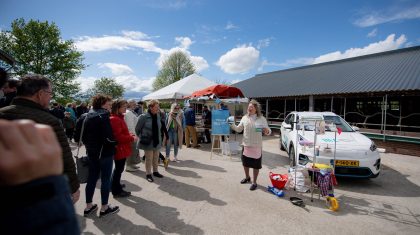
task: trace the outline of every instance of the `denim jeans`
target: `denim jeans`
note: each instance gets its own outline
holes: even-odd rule
[[[166,146],[166,157],[168,158],[170,154],[170,149],[173,142],[174,145],[174,156],[177,156],[178,154],[178,143],[179,145],[178,139],[178,135],[177,130],[174,129],[174,128],[170,128],[169,127],[168,132],[169,139]]]
[[[99,178],[99,173],[101,176],[101,201],[102,205],[107,205],[109,197],[111,182],[111,176],[113,164],[113,156],[106,156],[102,155],[100,159],[89,158],[89,174],[88,179],[85,190],[86,203],[92,203],[92,201],[97,181]]]
[[[121,176],[125,165],[126,159],[124,158],[125,159],[115,160],[114,159],[115,165],[115,166],[114,170],[112,174],[112,178],[111,189],[113,195],[117,195],[121,193],[122,191],[121,182]]]

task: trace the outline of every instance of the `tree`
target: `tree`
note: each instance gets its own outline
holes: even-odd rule
[[[116,82],[114,79],[110,78],[103,77],[100,79],[95,81],[94,83],[94,87],[91,92],[87,92],[94,95],[99,93],[111,96],[113,99],[116,98],[121,98],[124,92],[124,87]]]
[[[70,98],[79,91],[79,84],[74,81],[80,73],[86,66],[82,63],[83,59],[83,54],[77,50],[72,40],[62,40],[60,34],[59,28],[53,23],[30,20],[27,24],[23,18],[17,19],[12,22],[10,31],[0,31],[0,47],[13,57],[17,62],[14,72],[19,76],[31,73],[41,74],[47,77],[51,80],[53,87],[53,97],[57,100],[65,100]]]
[[[187,54],[181,51],[177,51],[171,54],[170,54],[168,58],[163,62],[163,66],[158,72],[157,76],[153,84],[153,90],[155,91],[173,83],[196,72],[195,68]]]

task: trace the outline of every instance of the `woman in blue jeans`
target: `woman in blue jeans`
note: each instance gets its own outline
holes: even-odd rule
[[[113,164],[113,157],[115,153],[115,147],[117,143],[114,138],[110,122],[110,116],[109,111],[111,107],[111,97],[98,94],[92,98],[92,109],[87,113],[82,115],[79,119],[76,126],[75,140],[77,141],[81,138],[86,148],[86,150],[89,160],[89,175],[85,190],[86,200],[86,207],[84,211],[84,216],[88,216],[98,209],[97,204],[92,204],[96,183],[101,175],[101,209],[99,215],[100,217],[119,212],[119,206],[112,206],[108,204],[111,182],[111,176]]]
[[[182,148],[183,134],[183,115],[180,109],[180,106],[176,103],[171,104],[171,108],[170,112],[167,117],[165,123],[165,125],[168,131],[169,141],[167,141],[166,148],[166,156],[165,167],[167,167],[167,163],[169,162],[170,158],[170,151],[172,143],[174,146],[174,161],[178,162],[178,148]]]

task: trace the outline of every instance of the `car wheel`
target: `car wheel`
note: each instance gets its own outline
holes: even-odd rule
[[[280,150],[285,151],[285,147],[283,145],[282,140],[282,136],[280,131]]]
[[[291,167],[294,167],[296,165],[296,161],[295,156],[294,149],[293,145],[290,145],[289,150],[289,162]]]

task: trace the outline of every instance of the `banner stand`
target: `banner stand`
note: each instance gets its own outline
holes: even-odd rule
[[[212,138],[211,147],[211,152],[210,159],[212,159],[213,152],[216,150],[220,150],[221,151],[221,155],[223,156],[225,155],[223,150],[222,145],[225,144],[226,148],[229,148],[230,148],[228,142],[229,144],[229,135],[221,135],[215,134],[217,135],[212,135],[211,140]],[[225,154],[230,157],[230,160],[232,160],[232,154]],[[222,136],[226,137],[224,142],[222,142]],[[218,143],[218,147],[215,147],[216,143]],[[231,153],[230,149],[227,151],[230,153]]]

